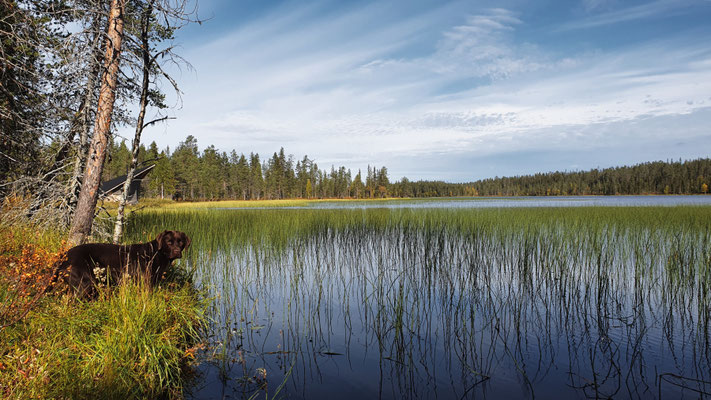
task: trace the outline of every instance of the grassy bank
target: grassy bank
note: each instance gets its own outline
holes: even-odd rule
[[[188,365],[198,344],[206,306],[183,273],[179,271],[160,287],[152,290],[138,283],[127,283],[110,290],[104,290],[97,301],[86,302],[58,293],[52,293],[36,302],[24,318],[0,330],[0,397],[7,399],[48,398],[181,398]],[[30,304],[46,282],[51,266],[65,247],[60,232],[36,232],[28,228],[0,226],[0,297],[2,325],[16,320]]]

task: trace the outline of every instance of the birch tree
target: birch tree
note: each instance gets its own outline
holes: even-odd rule
[[[135,134],[132,144],[132,159],[123,188],[121,199],[118,206],[116,220],[114,228],[113,242],[118,243],[123,232],[124,211],[135,170],[138,164],[138,157],[142,132],[145,127],[144,123],[148,99],[151,70],[154,58],[151,56],[149,48],[150,45],[148,36],[153,15],[153,8],[154,0],[149,0],[146,5],[141,17],[140,24],[140,49],[139,53],[142,61],[142,79],[138,118],[137,118]]]

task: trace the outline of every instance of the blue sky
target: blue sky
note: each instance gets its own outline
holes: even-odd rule
[[[180,52],[195,68],[175,73],[183,93],[182,107],[171,112],[176,118],[163,127],[150,127],[143,139],[173,148],[189,134],[196,137],[201,148],[211,144],[224,151],[257,152],[266,158],[281,147],[299,159],[306,154],[324,168],[343,165],[355,171],[370,165],[387,166],[392,179],[441,179],[454,182],[558,170],[582,170],[657,160],[711,157],[711,0],[626,1],[622,0],[543,1],[295,1],[291,2],[200,0],[199,13],[207,22],[184,29],[178,36]]]

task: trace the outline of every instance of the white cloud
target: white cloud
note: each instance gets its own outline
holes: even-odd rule
[[[618,4],[618,0],[583,0],[583,6],[586,12],[592,12],[600,10],[607,10]]]
[[[580,20],[572,21],[561,26],[561,30],[586,29],[630,21],[670,15],[676,13],[685,8],[699,3],[699,0],[657,0],[642,4],[605,12]],[[593,11],[599,9],[606,9],[610,1],[602,0],[584,0],[583,4],[587,11]]]
[[[514,40],[516,30],[527,23],[516,14],[503,9],[480,10],[448,26],[441,26],[452,14],[441,10],[394,21],[388,18],[373,22],[373,16],[385,11],[377,4],[342,15],[313,18],[309,10],[277,15],[250,24],[188,56],[199,70],[199,83],[185,87],[185,106],[177,125],[184,135],[195,134],[202,145],[213,144],[222,150],[257,151],[266,156],[283,145],[289,153],[314,157],[321,164],[331,162],[364,169],[363,163],[396,165],[398,158],[407,159],[435,154],[463,154],[484,156],[525,149],[568,148],[579,150],[596,142],[625,142],[656,139],[625,134],[610,127],[629,129],[630,120],[644,125],[664,116],[688,115],[711,107],[711,45],[706,41],[691,42],[685,37],[654,41],[636,49],[553,56],[534,44]],[[668,3],[660,0],[645,8],[585,20],[591,26],[659,11],[654,7],[668,7]],[[419,44],[419,32],[439,26],[440,32],[427,51]]]

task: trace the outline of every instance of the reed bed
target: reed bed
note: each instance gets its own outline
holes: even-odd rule
[[[476,209],[395,209],[281,210],[164,209],[140,212],[130,221],[128,232],[138,241],[165,227],[187,231],[195,246],[186,261],[196,280],[215,299],[211,314],[210,356],[203,368],[218,371],[222,387],[247,397],[255,393],[285,391],[297,397],[316,397],[347,392],[352,396],[417,397],[533,396],[658,397],[711,394],[709,331],[711,275],[711,207],[616,207]]]

